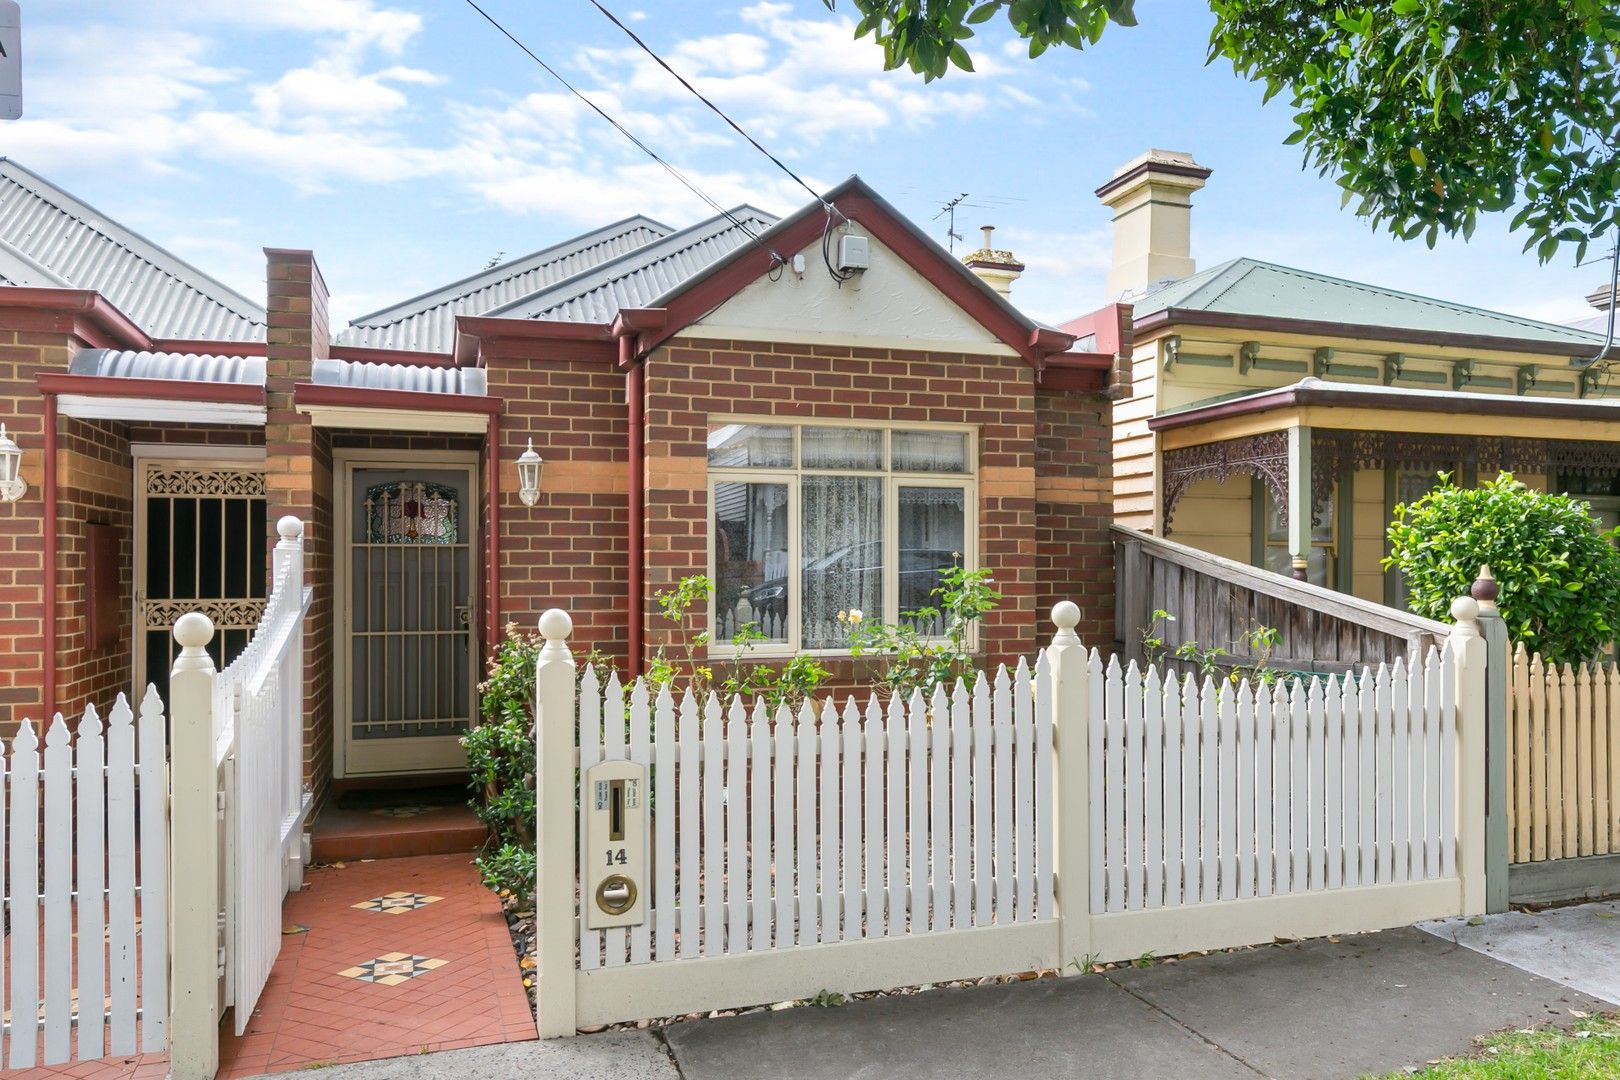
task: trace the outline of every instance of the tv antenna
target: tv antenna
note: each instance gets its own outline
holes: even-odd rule
[[[957,207],[969,197],[969,193],[963,192],[946,202],[932,220],[937,220],[942,217],[948,217],[947,234],[949,251],[954,255],[954,242],[963,239],[962,235],[955,231],[955,215]]]

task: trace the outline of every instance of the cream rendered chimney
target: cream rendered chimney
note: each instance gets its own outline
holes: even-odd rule
[[[1196,163],[1190,153],[1152,149],[1120,167],[1109,181],[1095,190],[1100,200],[1114,211],[1112,263],[1107,278],[1107,294],[1111,300],[1140,295],[1159,282],[1187,277],[1194,273],[1195,265],[1190,253],[1190,214],[1192,193],[1202,188],[1211,170]]]
[[[1010,298],[1011,285],[1022,273],[1026,267],[1014,257],[1010,251],[994,249],[992,241],[994,226],[981,226],[983,237],[983,247],[962,257],[964,264],[977,276],[988,284],[1004,297]]]

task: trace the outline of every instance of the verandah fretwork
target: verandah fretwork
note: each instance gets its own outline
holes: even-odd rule
[[[1263,479],[1279,507],[1286,515],[1288,484],[1288,437],[1286,432],[1268,432],[1256,435],[1168,451],[1163,454],[1165,531],[1169,532],[1176,505],[1191,484],[1208,479],[1222,481],[1234,475],[1248,475]]]
[[[1461,466],[1478,469],[1553,475],[1620,476],[1620,443],[1505,437],[1312,429],[1311,444],[1313,514],[1326,505],[1336,481],[1349,470],[1391,467],[1451,469]],[[1204,479],[1224,480],[1235,474],[1259,477],[1272,493],[1283,521],[1287,520],[1288,461],[1286,432],[1272,432],[1169,451],[1163,454],[1166,533],[1179,499],[1190,485]]]

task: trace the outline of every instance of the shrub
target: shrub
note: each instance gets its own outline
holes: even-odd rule
[[[535,801],[532,769],[535,759],[533,709],[536,663],[542,642],[537,634],[523,632],[511,624],[489,665],[488,678],[481,686],[480,723],[463,736],[474,794],[472,804],[480,819],[492,831],[489,846],[477,863],[486,885],[495,890],[509,892],[520,905],[526,904],[534,888]]]
[[[959,563],[941,572],[939,585],[930,591],[937,604],[902,613],[903,622],[897,625],[866,621],[860,611],[840,612],[837,618],[848,626],[848,647],[853,658],[872,653],[887,655],[887,663],[876,680],[879,686],[894,694],[908,696],[917,690],[928,696],[937,688],[951,689],[958,680],[973,681],[976,666],[969,646],[972,626],[999,605],[1003,595],[994,588],[994,577],[989,569],[968,570]],[[943,637],[925,637],[918,627],[942,627]]]
[[[1442,473],[1442,485],[1411,504],[1397,506],[1388,532],[1391,554],[1383,560],[1384,569],[1397,568],[1406,578],[1413,613],[1436,619],[1447,618],[1452,600],[1468,591],[1483,564],[1488,564],[1501,587],[1498,603],[1510,637],[1555,662],[1585,662],[1614,640],[1620,621],[1620,553],[1612,544],[1614,534],[1596,529],[1587,503],[1569,496],[1534,491],[1505,472],[1476,488],[1460,488]]]

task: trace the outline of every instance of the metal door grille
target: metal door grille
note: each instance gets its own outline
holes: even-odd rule
[[[458,736],[469,727],[471,692],[471,548],[460,525],[461,504],[451,488],[418,480],[374,485],[365,489],[364,538],[351,543],[351,647],[353,683],[351,734],[355,740]]]
[[[136,612],[140,668],[138,682],[154,684],[166,699],[169,673],[178,650],[172,635],[173,622],[188,611],[201,611],[213,621],[217,631],[209,649],[217,666],[223,668],[245,647],[263,612],[266,586],[264,549],[266,530],[265,480],[262,471],[198,467],[153,463],[143,470],[141,490],[144,536],[136,586]]]

